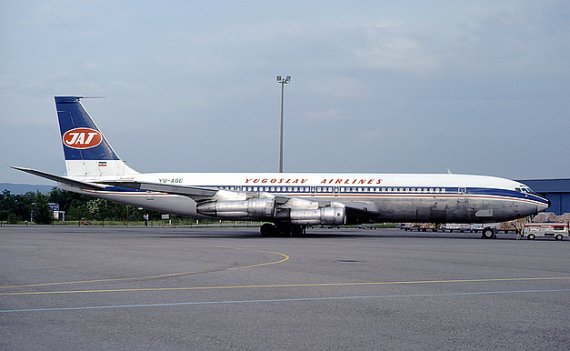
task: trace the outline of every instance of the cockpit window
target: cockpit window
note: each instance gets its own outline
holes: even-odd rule
[[[535,194],[535,192],[529,187],[524,187],[523,190],[524,191],[527,193],[531,194]]]
[[[535,194],[535,192],[530,188],[526,186],[522,186],[524,187],[518,187],[514,189],[518,192],[530,194]]]

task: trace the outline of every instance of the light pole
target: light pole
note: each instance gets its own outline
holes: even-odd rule
[[[281,94],[281,107],[280,130],[280,148],[279,169],[279,173],[283,173],[283,131],[284,99],[284,86],[290,82],[291,78],[291,76],[287,76],[283,77],[281,76],[277,76],[277,82],[281,84],[282,85]]]

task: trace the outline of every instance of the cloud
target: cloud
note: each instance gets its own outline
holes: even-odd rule
[[[339,121],[344,119],[344,117],[338,109],[332,108],[327,109],[318,111],[308,111],[304,113],[304,118],[310,121],[317,122],[324,122]]]
[[[161,140],[176,140],[176,145],[159,157],[164,169],[173,164],[191,170],[232,170],[265,169],[274,170],[272,158],[277,147],[280,88],[274,77],[279,74],[292,75],[292,83],[285,88],[286,132],[296,138],[286,146],[286,154],[299,170],[310,169],[317,171],[334,165],[335,170],[351,171],[353,167],[383,170],[430,171],[430,164],[447,159],[444,166],[484,173],[491,167],[496,174],[526,176],[525,160],[541,153],[534,145],[554,145],[561,150],[570,148],[565,133],[569,106],[566,92],[570,76],[570,50],[567,42],[570,8],[565,1],[517,1],[437,2],[366,2],[359,6],[332,2],[326,6],[298,1],[279,3],[259,1],[246,6],[237,2],[174,2],[167,6],[143,2],[133,7],[116,2],[84,1],[72,3],[50,1],[6,2],[0,17],[0,142],[9,135],[25,135],[32,124],[45,128],[46,122],[56,129],[53,95],[74,94],[108,97],[83,103],[114,141],[119,152],[145,169],[154,168],[151,155],[164,146]],[[504,135],[527,135],[533,131],[533,146],[524,137],[507,139],[523,152],[511,153],[504,144]],[[370,161],[379,158],[376,150],[393,150],[399,153],[380,167]],[[46,156],[47,164],[60,165],[60,148],[55,139],[58,152]],[[545,167],[543,172],[568,173],[568,167]],[[30,149],[42,149],[39,139],[29,140]],[[200,157],[199,148],[208,144],[208,157]],[[24,151],[8,156],[14,159],[27,159]],[[158,142],[140,143],[142,135]],[[307,157],[308,146],[313,154],[327,157]],[[478,163],[483,154],[490,159]],[[268,155],[260,158],[260,148]]]
[[[400,71],[412,73],[429,73],[438,69],[441,65],[441,58],[437,57],[426,44],[426,41],[422,42],[403,30],[403,27],[399,25],[384,25],[368,28],[366,31],[366,39],[364,47],[357,48],[354,54],[359,63],[364,69],[394,71]]]

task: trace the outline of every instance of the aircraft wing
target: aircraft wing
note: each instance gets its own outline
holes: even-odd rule
[[[187,196],[195,200],[205,200],[213,197],[219,190],[219,189],[200,187],[177,185],[153,183],[130,181],[110,181],[108,182],[103,182],[104,184],[135,189],[139,190],[154,191],[177,195]]]
[[[190,197],[196,201],[205,201],[212,200],[221,190],[215,188],[153,183],[129,181],[109,181],[98,183],[88,183],[28,168],[22,167],[12,166],[14,169],[45,178],[60,183],[77,188],[89,190],[102,190],[109,185],[147,191],[153,191]],[[358,217],[362,222],[378,215],[378,210],[373,202],[346,202],[338,201],[343,205],[353,218]],[[313,200],[309,199],[302,199],[279,195],[274,196],[266,193],[258,193],[256,197],[272,197],[277,205],[284,205],[291,200],[295,201],[290,206],[300,205],[303,206]],[[222,192],[233,194],[245,198],[251,197],[243,192],[225,190]],[[330,201],[319,201],[319,207],[330,206]]]
[[[70,179],[66,177],[55,175],[37,170],[32,169],[23,167],[11,166],[11,168],[31,174],[51,180],[60,183],[74,187],[82,189],[91,190],[101,190],[105,187],[91,183],[88,183]]]
[[[293,208],[297,207],[302,208],[307,207],[311,203],[319,207],[324,207],[331,206],[332,202],[328,200],[315,200],[308,198],[295,198],[279,194],[275,195],[263,192],[253,194],[239,191],[224,190],[220,190],[216,188],[198,187],[185,185],[161,184],[157,183],[130,181],[111,181],[104,184],[135,189],[139,190],[154,191],[176,195],[187,196],[198,202],[219,201],[237,199],[260,198],[273,199],[278,207],[282,206]],[[358,222],[367,222],[378,215],[379,211],[377,207],[373,202],[360,201],[353,201],[349,202],[341,201],[333,201],[338,204],[342,204],[351,217],[358,220]],[[224,195],[219,194],[224,192]]]

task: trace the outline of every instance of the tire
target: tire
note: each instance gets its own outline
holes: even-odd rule
[[[482,231],[482,237],[485,239],[491,239],[495,237],[495,235],[493,229],[489,228],[484,228]]]
[[[260,233],[262,237],[267,237],[276,236],[277,234],[277,229],[275,225],[271,223],[264,223],[260,228]]]
[[[291,235],[294,236],[302,236],[304,230],[303,226],[299,225],[293,225],[291,229]]]
[[[535,238],[536,238],[534,234],[529,234],[527,237],[528,240],[535,240]]]
[[[561,234],[557,234],[555,237],[556,240],[563,240],[563,235]]]
[[[284,237],[292,236],[292,233],[293,225],[289,223],[278,223],[277,225],[276,223],[277,235],[277,236]]]

